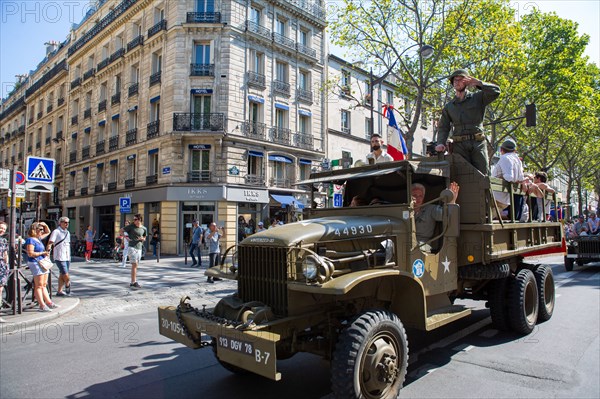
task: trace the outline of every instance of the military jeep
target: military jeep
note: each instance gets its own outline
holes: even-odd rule
[[[512,220],[496,220],[492,191],[516,191],[516,187],[483,175],[458,155],[414,161],[400,161],[318,173],[302,183],[313,187],[313,205],[328,192],[327,184],[343,186],[343,207],[314,207],[306,211],[306,219],[254,234],[222,255],[222,265],[208,270],[207,275],[238,280],[237,293],[223,299],[212,309],[198,309],[183,298],[178,306],[163,306],[158,309],[160,333],[192,348],[212,347],[218,361],[234,374],[251,372],[275,380],[282,379],[276,363],[301,351],[316,354],[330,361],[332,388],[336,397],[386,398],[397,396],[405,379],[408,362],[408,345],[405,326],[428,331],[470,315],[472,309],[454,302],[457,297],[488,301],[495,328],[528,334],[538,322],[550,319],[554,308],[554,280],[550,267],[525,263],[523,258],[538,251],[561,250],[562,229],[560,223],[530,221],[523,224]],[[425,242],[419,242],[416,237],[411,185],[417,182],[427,187],[425,203],[441,205],[443,217],[434,227],[434,236]],[[349,207],[355,195],[379,199],[376,205]],[[451,204],[452,194],[447,188],[452,180],[461,185],[457,204]]]
[[[600,262],[600,235],[592,235],[588,236],[581,236],[570,239],[567,246],[567,252],[564,259],[564,263],[566,271],[573,271],[575,262],[580,266],[593,262]]]

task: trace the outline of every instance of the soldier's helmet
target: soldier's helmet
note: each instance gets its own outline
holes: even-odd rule
[[[457,69],[449,76],[449,80],[452,85],[455,77],[460,76],[466,77],[470,76],[468,71],[465,69]]]

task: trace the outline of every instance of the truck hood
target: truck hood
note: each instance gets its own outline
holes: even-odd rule
[[[403,220],[380,216],[371,216],[367,217],[357,216],[347,216],[339,217],[335,216],[311,219],[279,226],[252,235],[242,241],[240,245],[263,246],[294,246],[300,242],[308,244],[320,241],[343,240],[347,239],[389,234],[393,231],[393,225],[400,226]]]

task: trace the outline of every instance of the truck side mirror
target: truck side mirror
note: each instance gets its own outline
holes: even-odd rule
[[[440,200],[445,203],[449,203],[453,200],[454,196],[454,193],[449,189],[445,189],[441,191],[440,196]]]

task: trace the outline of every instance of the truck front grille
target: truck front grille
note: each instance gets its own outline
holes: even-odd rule
[[[596,237],[592,237],[586,238],[579,237],[578,242],[578,253],[580,257],[600,257],[600,238]]]
[[[270,307],[277,316],[287,316],[287,267],[288,263],[287,254],[288,248],[272,247],[260,247],[238,246],[238,289],[240,298],[245,302],[254,301],[259,301]]]

